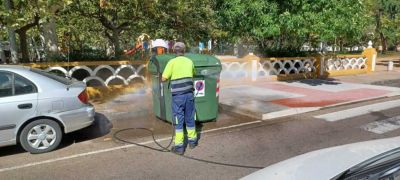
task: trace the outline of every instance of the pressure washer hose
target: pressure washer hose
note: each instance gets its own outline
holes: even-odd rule
[[[155,138],[154,133],[151,129],[139,127],[137,128],[129,128],[123,129],[116,131],[113,135],[113,139],[129,144],[132,144],[141,147],[160,152],[169,152],[173,153],[169,149],[174,139],[175,133],[175,129],[174,124],[175,123],[171,122],[172,133],[171,134],[171,139],[169,143],[166,147],[162,146]],[[128,131],[134,131],[137,130],[142,130],[150,132],[153,140],[156,145],[162,149],[159,149],[148,146],[134,142],[126,140],[118,136],[120,133]],[[226,166],[243,168],[256,169],[262,169],[265,167],[252,166],[233,164],[219,162],[211,161],[193,157],[182,155],[178,155],[181,157],[201,162],[219,165]],[[155,61],[154,64],[156,65],[158,77],[159,82],[162,82],[162,77],[158,61]],[[160,93],[162,93],[162,83],[158,83],[159,87]],[[162,101],[161,94],[160,98],[160,102],[162,102],[161,99]]]
[[[169,150],[169,148],[172,144],[174,138],[174,134],[175,128],[173,122],[172,124],[171,122],[173,131],[172,132],[171,139],[167,146],[162,146],[155,138],[154,133],[151,129],[138,127],[140,128],[130,128],[122,129],[117,131],[113,134],[113,138],[121,142],[138,146],[152,150],[160,152],[170,152],[173,154],[171,150]],[[156,145],[162,149],[160,149],[148,146],[134,142],[124,139],[118,136],[121,133],[128,131],[134,131],[137,130],[142,130],[150,132],[153,140]],[[255,166],[251,166],[235,164],[226,163],[213,161],[187,156],[183,155],[179,155],[175,154],[178,156],[189,159],[197,161],[206,163],[219,165],[233,167],[245,168],[252,169],[263,169],[264,167]]]

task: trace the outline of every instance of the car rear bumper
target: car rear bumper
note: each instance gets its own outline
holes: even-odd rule
[[[59,114],[58,113],[59,118],[63,124],[64,126],[64,132],[67,133],[73,132],[89,126],[94,122],[95,112],[95,108],[92,106],[89,106],[75,110],[63,112]]]

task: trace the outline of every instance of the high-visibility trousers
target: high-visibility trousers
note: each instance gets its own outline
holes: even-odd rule
[[[179,95],[176,95],[172,96],[172,107],[173,115],[174,117],[173,122],[175,125],[175,140],[174,138],[175,149],[178,151],[184,151],[184,123],[186,126],[187,133],[188,139],[188,143],[190,144],[194,144],[194,146],[197,142],[197,136],[195,124],[195,116],[194,97],[192,92],[183,94]]]

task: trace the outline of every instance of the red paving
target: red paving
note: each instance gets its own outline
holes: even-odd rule
[[[268,84],[266,85],[261,85],[262,87],[266,87],[269,89],[284,91],[290,93],[301,94],[305,97],[289,98],[271,101],[271,103],[277,104],[289,107],[320,107],[332,105],[351,101],[364,99],[376,97],[384,95],[391,92],[389,91],[375,89],[363,88],[353,90],[349,90],[337,92],[332,92],[312,89],[310,88],[304,88],[285,85],[279,84]]]

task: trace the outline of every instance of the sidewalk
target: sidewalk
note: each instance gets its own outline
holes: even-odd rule
[[[279,82],[268,80],[260,80],[253,82],[233,84],[229,83],[221,89],[220,105],[224,110],[240,114],[259,119],[265,120],[313,111],[328,107],[336,106],[344,104],[363,101],[371,99],[396,96],[400,95],[400,67],[396,66],[393,71],[387,71],[387,65],[376,65],[376,71],[372,73],[346,76],[340,76],[325,80],[313,79],[301,80],[289,82]]]
[[[343,104],[368,100],[383,97],[388,97],[400,95],[400,88],[384,86],[377,86],[388,84],[394,81],[395,86],[400,87],[400,71],[396,70],[390,72],[384,71],[380,71],[368,74],[335,77],[335,79],[322,80],[314,79],[303,80],[288,82],[280,82],[268,80],[260,80],[256,82],[238,82],[235,84],[230,83],[225,85],[221,82],[222,86],[220,94],[220,107],[225,111],[265,120],[285,116],[313,111],[326,107],[336,106]],[[126,94],[103,104],[96,104],[96,110],[104,114],[111,119],[134,119],[140,117],[146,117],[151,113],[152,107],[152,97],[150,89],[143,89],[138,91]]]
[[[395,66],[393,70],[391,71],[387,71],[387,64],[377,64],[375,72],[367,74],[352,75],[335,77],[335,79],[340,81],[354,83],[367,84],[380,85],[384,85],[386,81],[387,82],[393,81],[396,80],[400,80],[400,66]]]
[[[335,80],[327,80],[310,79],[290,82],[260,82],[244,85],[232,86],[221,89],[220,105],[225,110],[259,119],[265,120],[313,111],[328,107],[384,97],[390,97],[400,95],[400,88],[380,86],[364,84],[358,84]]]

